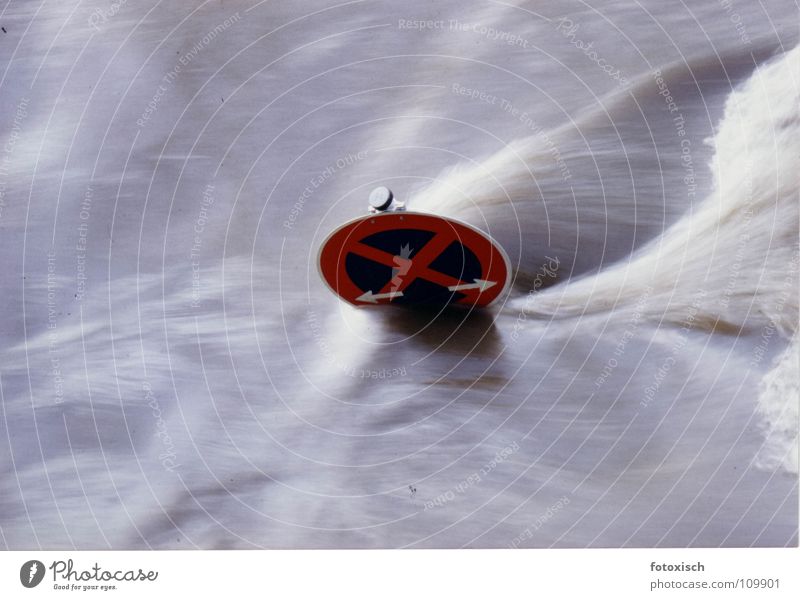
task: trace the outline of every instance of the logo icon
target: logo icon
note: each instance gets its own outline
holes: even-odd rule
[[[37,586],[43,580],[45,573],[45,565],[41,562],[37,560],[29,560],[23,564],[20,570],[20,580],[23,586],[27,588],[32,588]]]

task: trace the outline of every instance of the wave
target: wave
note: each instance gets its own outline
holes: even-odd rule
[[[481,163],[459,165],[441,175],[435,184],[411,201],[415,208],[461,218],[485,229],[510,248],[517,261],[517,289],[528,284],[529,293],[512,296],[504,310],[510,314],[556,319],[606,313],[636,313],[636,318],[711,332],[752,334],[756,346],[750,366],[764,371],[757,406],[764,442],[755,464],[763,469],[797,472],[797,419],[800,389],[796,368],[798,357],[798,235],[800,171],[800,47],[760,64],[725,100],[721,120],[707,142],[710,182],[703,190],[701,152],[671,126],[660,130],[657,165],[639,161],[635,170],[654,180],[652,168],[680,182],[677,192],[633,183],[627,197],[625,185],[603,186],[610,178],[600,178],[603,195],[592,195],[597,182],[576,181],[602,168],[628,178],[629,155],[620,155],[615,167],[613,154],[621,149],[608,141],[576,144],[576,132],[589,137],[606,117],[618,124],[629,107],[621,96],[578,122],[552,129],[538,128],[533,135],[516,141]],[[664,99],[644,98],[654,82],[650,75],[633,82],[633,92],[647,115],[663,109]],[[674,66],[662,69],[665,87],[679,88],[687,73]],[[647,143],[630,135],[630,122],[622,132],[627,150],[647,153]],[[542,264],[554,264],[565,265],[566,278],[541,279]],[[792,340],[768,369],[769,346],[781,340]],[[698,201],[683,204],[678,197],[693,185]],[[684,211],[670,226],[663,217],[670,206]],[[634,251],[608,266],[603,261],[626,247]],[[663,230],[636,248],[634,239],[659,227]],[[655,117],[647,122],[651,131],[658,128]]]
[[[800,376],[797,366],[800,361],[800,337],[795,336],[792,342],[777,360],[774,368],[763,377],[758,402],[761,429],[766,439],[756,460],[756,464],[761,468],[770,471],[780,468],[793,473],[798,473],[798,411],[800,395]]]
[[[711,142],[715,151],[711,166],[715,184],[710,195],[696,211],[691,211],[664,234],[624,261],[597,274],[510,302],[511,307],[529,314],[560,318],[614,310],[633,310],[644,317],[710,331],[751,332],[759,338],[750,367],[759,367],[774,336],[792,340],[761,380],[757,411],[765,441],[755,461],[758,468],[798,473],[798,406],[800,402],[800,380],[797,369],[800,344],[798,336],[798,243],[800,148],[800,47],[786,54],[757,68],[751,77],[727,99],[723,118]]]
[[[711,159],[711,148],[701,142],[714,131],[710,113],[718,110],[733,84],[751,74],[755,61],[768,58],[775,49],[765,42],[746,54],[731,50],[718,55],[693,57],[633,76],[628,84],[598,96],[586,87],[587,104],[573,110],[559,109],[561,114],[556,120],[547,106],[506,105],[517,117],[520,135],[484,160],[466,160],[442,172],[432,184],[412,195],[408,203],[416,210],[459,218],[488,232],[505,247],[515,267],[515,288],[526,290],[538,285],[536,273],[555,256],[560,264],[559,274],[544,285],[597,273],[630,255],[661,235],[712,190],[713,180],[707,164]]]
[[[714,189],[700,206],[690,212],[658,238],[624,260],[594,276],[582,278],[541,292],[534,297],[511,301],[512,308],[536,315],[573,316],[633,306],[645,296],[644,314],[655,319],[684,323],[691,316],[693,327],[734,331],[772,325],[787,340],[797,329],[798,295],[798,203],[800,159],[800,88],[796,75],[800,70],[800,47],[758,68],[742,86],[729,95],[717,134],[710,140],[714,150],[711,168],[714,178]]]

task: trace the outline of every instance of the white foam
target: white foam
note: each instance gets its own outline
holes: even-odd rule
[[[757,466],[769,470],[782,468],[793,473],[798,473],[798,408],[800,404],[800,337],[795,336],[791,344],[776,361],[776,365],[762,380],[758,404],[758,408],[762,421],[761,425],[766,439],[757,459]]]
[[[774,61],[758,68],[746,83],[729,96],[717,134],[711,141],[716,151],[711,166],[715,179],[714,191],[696,211],[687,215],[657,239],[627,259],[598,274],[540,293],[534,303],[520,299],[511,304],[514,310],[526,309],[528,313],[566,316],[605,311],[630,305],[647,292],[650,298],[645,311],[650,318],[679,322],[686,317],[687,309],[699,303],[698,323],[724,323],[737,327],[759,327],[772,322],[786,339],[797,330],[798,297],[797,282],[798,199],[800,163],[800,88],[796,75],[800,70],[800,47]]]

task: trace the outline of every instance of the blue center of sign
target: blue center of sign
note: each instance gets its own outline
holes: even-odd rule
[[[435,236],[435,232],[413,229],[397,229],[376,233],[362,239],[361,243],[395,256],[394,266],[379,263],[354,253],[348,253],[345,260],[345,270],[352,281],[361,291],[377,293],[388,285],[403,285],[402,295],[393,300],[393,304],[409,304],[444,305],[461,299],[465,294],[450,291],[445,287],[427,280],[423,276],[415,277],[411,282],[402,282],[415,257]],[[426,266],[430,269],[464,282],[470,282],[482,276],[481,265],[476,255],[458,241],[453,241]]]

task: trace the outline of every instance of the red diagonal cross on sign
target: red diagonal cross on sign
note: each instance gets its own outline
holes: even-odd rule
[[[404,276],[388,281],[380,291],[380,293],[386,293],[390,291],[402,291],[413,281],[419,277],[445,287],[458,285],[464,282],[460,280],[429,268],[430,264],[449,246],[456,237],[452,232],[447,232],[450,234],[438,233],[411,259],[406,259],[411,264]],[[384,265],[396,268],[398,265],[397,256],[370,246],[357,241],[348,251]],[[395,279],[400,279],[399,286]]]
[[[319,258],[320,271],[324,280],[334,292],[348,302],[358,305],[382,303],[387,304],[400,297],[405,298],[403,291],[418,278],[458,293],[448,301],[464,305],[487,306],[506,290],[510,282],[510,266],[508,258],[494,240],[476,228],[453,219],[410,212],[389,212],[360,218],[346,223],[330,234],[321,246]],[[397,254],[374,247],[363,241],[373,235],[403,229],[431,232],[433,236],[412,257],[404,258],[402,248]],[[436,270],[430,267],[455,241],[477,258],[480,264],[480,278],[466,281]],[[349,253],[393,269],[392,275],[380,289],[365,290],[358,287],[347,270],[345,258]],[[412,303],[424,304],[427,300],[420,298]]]

